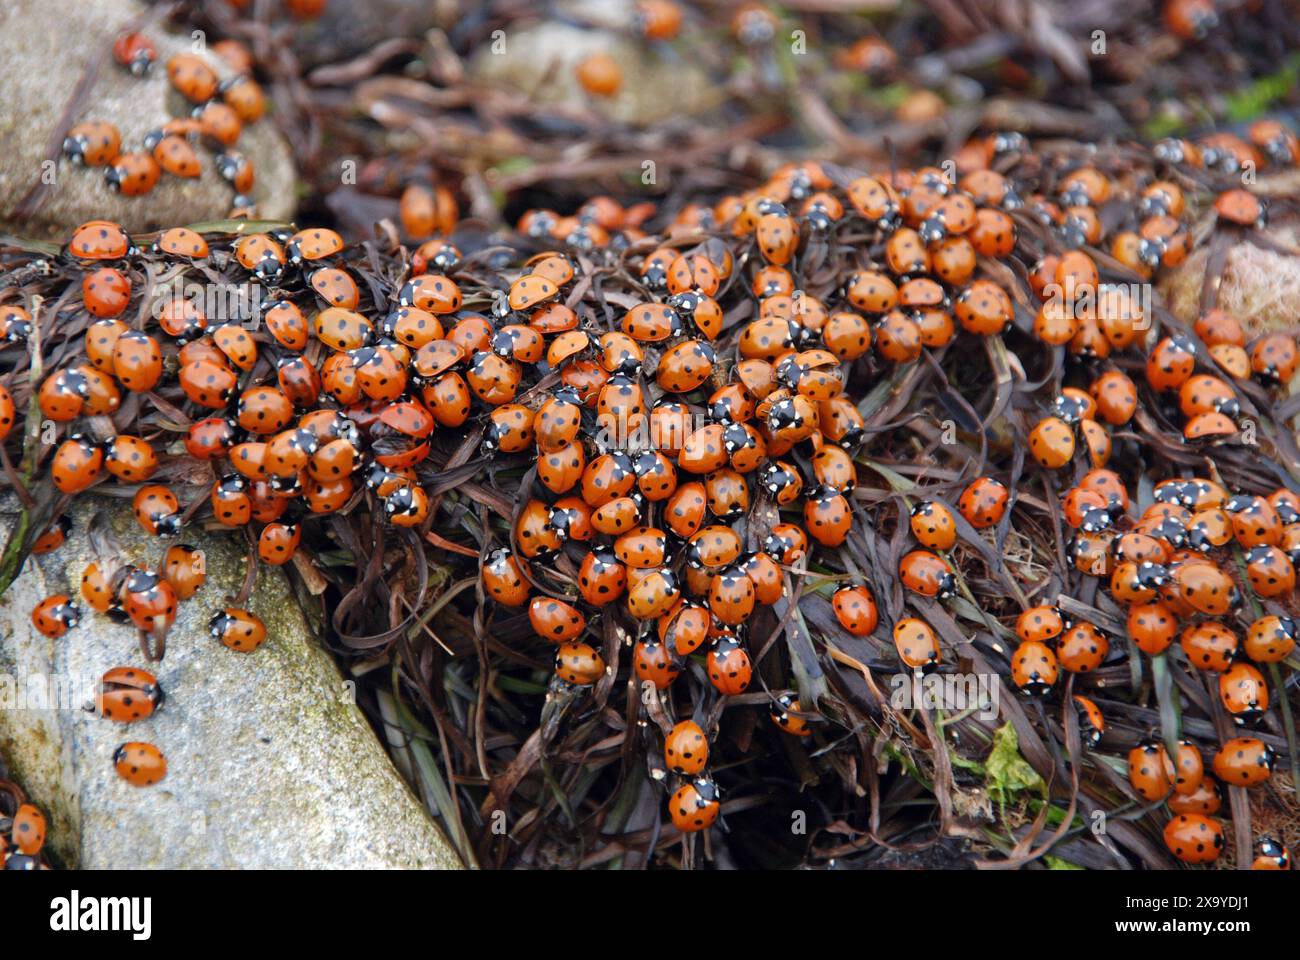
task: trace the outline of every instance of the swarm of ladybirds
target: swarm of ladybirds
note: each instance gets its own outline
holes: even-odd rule
[[[250,159],[236,148],[245,125],[257,122],[266,114],[266,96],[252,75],[253,61],[248,49],[234,39],[215,43],[213,50],[235,73],[223,82],[207,61],[193,52],[173,55],[165,64],[170,83],[189,110],[148,133],[136,150],[123,143],[120,131],[110,122],[94,119],[81,120],[68,130],[63,143],[63,155],[72,163],[86,167],[102,167],[107,186],[124,196],[142,196],[153,190],[164,174],[184,179],[199,178],[203,169],[202,148],[207,148],[216,170],[234,188],[233,208],[243,216],[253,213],[254,168]],[[126,31],[115,40],[112,51],[116,64],[136,77],[144,77],[154,69],[159,53],[147,34]]]
[[[999,133],[966,143],[951,166],[864,173],[812,162],[788,163],[752,190],[662,216],[654,206],[594,197],[570,215],[530,209],[501,243],[461,251],[452,191],[415,184],[400,199],[407,245],[350,247],[330,228],[203,236],[180,226],[144,241],[103,220],[76,229],[59,260],[82,277],[55,318],[70,346],[36,384],[15,368],[0,391],[0,426],[8,435],[28,397],[60,433],[40,472],[64,499],[109,483],[131,494],[139,526],[165,542],[197,523],[247,530],[260,562],[281,566],[327,538],[331,516],[368,516],[443,562],[477,556],[482,619],[521,617],[555,656],[549,700],[575,710],[623,676],[643,694],[629,708],[676,831],[687,835],[718,824],[724,801],[708,764],[722,704],[752,701],[759,659],[813,598],[828,600],[834,622],[814,622],[818,636],[890,641],[900,671],[947,670],[955,655],[935,611],[969,597],[967,546],[1003,545],[1027,485],[1022,459],[1072,541],[1051,602],[1029,602],[995,628],[1017,645],[998,665],[1030,701],[1069,696],[1085,744],[1101,750],[1108,726],[1087,675],[1132,656],[1181,658],[1216,682],[1225,730],[1209,772],[1189,739],[1174,759],[1155,735],[1128,756],[1135,801],[1169,804],[1168,849],[1185,862],[1211,861],[1223,846],[1219,788],[1264,784],[1278,759],[1270,703],[1269,665],[1295,665],[1295,563],[1300,561],[1300,477],[1268,467],[1270,398],[1297,373],[1297,342],[1290,332],[1248,338],[1239,320],[1211,309],[1189,330],[1143,301],[1132,286],[1187,257],[1199,209],[1213,229],[1252,233],[1265,221],[1262,201],[1223,182],[1247,158],[1261,167],[1298,160],[1294,134],[1259,123],[1246,136],[1161,144],[1145,166],[1101,149],[1084,160]],[[909,415],[890,400],[964,350],[1012,358],[1025,399],[996,413],[1013,437],[970,471],[918,471],[896,504],[859,485],[859,467],[900,444]],[[205,583],[201,557],[173,542],[156,570],[108,560],[85,569],[78,599],[59,593],[32,611],[37,628],[57,639],[84,619],[81,607],[136,625],[151,656],[178,612]],[[260,310],[218,319],[182,296],[147,305],[140,263],[160,260],[182,277],[218,277],[260,290]],[[473,548],[438,532],[438,509],[472,471],[519,474],[517,493],[482,517]],[[837,723],[796,673],[773,668],[759,698],[779,731],[809,740]],[[113,722],[144,721],[163,699],[153,674],[127,666],[108,671],[97,710]],[[211,632],[232,650],[249,653],[269,638],[260,619],[237,604],[214,611]],[[851,559],[893,527],[899,603]],[[157,783],[167,763],[150,743],[121,746],[113,763],[132,784]],[[40,320],[14,301],[0,308],[0,336],[16,347]],[[1287,864],[1285,847],[1266,838],[1258,863]],[[32,547],[53,550],[67,532],[54,524]],[[1109,605],[1121,615],[1088,619],[1066,611]],[[166,417],[140,419],[141,400],[165,405]],[[1046,371],[1036,388],[1024,371]]]

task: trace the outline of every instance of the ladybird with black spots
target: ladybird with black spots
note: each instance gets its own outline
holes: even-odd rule
[[[216,612],[209,621],[209,631],[213,637],[219,640],[227,647],[240,653],[252,653],[268,638],[265,626],[259,617],[246,609],[228,607]]]

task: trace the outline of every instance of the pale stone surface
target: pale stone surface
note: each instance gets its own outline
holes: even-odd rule
[[[1249,336],[1293,327],[1300,312],[1300,257],[1262,248],[1249,242],[1238,242],[1229,249],[1218,294],[1218,306],[1237,316]],[[1186,322],[1194,322],[1198,315],[1208,255],[1207,249],[1203,248],[1192,253],[1180,267],[1165,274],[1161,280],[1161,290],[1174,314]],[[1269,230],[1268,235],[1283,248],[1300,249],[1300,237],[1292,226]]]
[[[64,709],[0,709],[0,749],[17,779],[50,816],[49,842],[63,864],[92,868],[455,868],[460,864],[435,824],[399,776],[359,709],[352,704],[334,660],[312,638],[283,571],[262,565],[250,607],[264,619],[270,639],[251,655],[233,652],[208,635],[207,620],[243,583],[246,562],[238,541],[228,534],[187,530],[183,539],[205,551],[209,579],[197,595],[182,604],[161,665],[150,666],[141,658],[136,631],[83,608],[83,623],[54,642],[37,633],[28,617],[34,604],[51,593],[74,593],[85,565],[95,557],[86,532],[93,508],[110,510],[111,527],[131,562],[157,567],[164,547],[141,532],[127,508],[83,495],[73,509],[75,532],[57,552],[30,560],[0,602],[0,674],[16,678],[21,691],[32,674],[92,680],[114,665],[142,666],[156,673],[168,699],[148,720],[123,727],[72,705]],[[131,740],[151,741],[164,752],[170,765],[165,780],[151,788],[134,788],[116,775],[111,760],[116,745]],[[0,528],[9,529],[15,520],[11,502],[0,515]]]
[[[480,80],[523,93],[542,103],[572,107],[586,105],[619,122],[648,125],[704,112],[717,105],[716,93],[704,71],[673,49],[635,42],[625,34],[595,29],[585,29],[561,20],[515,24],[505,30],[504,52],[495,52],[487,43],[470,59],[470,72]],[[592,97],[585,92],[575,77],[575,68],[585,57],[597,53],[607,53],[617,61],[623,72],[622,89],[613,97]]]
[[[36,238],[63,237],[75,226],[93,217],[118,221],[133,233],[225,217],[230,211],[234,191],[216,172],[213,153],[201,147],[202,176],[191,180],[164,175],[157,186],[144,197],[121,197],[104,184],[103,169],[78,167],[58,155],[55,183],[48,187],[45,202],[30,220],[14,220],[13,211],[40,177],[49,142],[84,71],[103,54],[97,78],[72,123],[94,119],[115,123],[122,136],[124,152],[141,150],[143,136],[192,106],[171,89],[164,66],[170,55],[191,50],[190,38],[168,33],[155,24],[146,31],[159,51],[159,60],[148,77],[135,78],[113,61],[110,48],[121,27],[146,8],[132,0],[5,0],[0,5],[0,195],[0,231]],[[261,218],[290,219],[296,205],[295,176],[290,150],[269,115],[244,129],[236,148],[251,159],[257,176],[253,195]],[[224,80],[231,72],[214,54],[202,54]]]

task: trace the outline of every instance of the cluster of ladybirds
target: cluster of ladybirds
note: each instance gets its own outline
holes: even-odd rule
[[[70,496],[106,479],[135,488],[136,519],[149,534],[174,537],[208,501],[214,521],[234,528],[257,523],[260,559],[284,564],[299,547],[301,522],[366,503],[397,527],[430,527],[430,497],[418,472],[438,434],[482,428],[482,453],[530,467],[504,546],[486,551],[480,572],[486,598],[526,610],[535,634],[556,646],[554,688],[580,691],[609,673],[593,633],[595,616],[632,624],[634,677],[665,692],[695,656],[720,696],[743,694],[753,678],[746,625],[758,607],[780,603],[817,548],[835,551],[853,530],[854,453],[869,436],[849,381],[915,362],[961,336],[996,337],[1018,318],[1009,292],[980,266],[1013,254],[1025,212],[1045,226],[1055,247],[1029,273],[1042,307],[1027,328],[1048,345],[1064,347],[1089,388],[1065,387],[1027,444],[1047,470],[1082,461],[1091,470],[1066,498],[1080,570],[1111,579],[1120,603],[1165,602],[1172,631],[1181,617],[1199,647],[1205,609],[1226,599],[1221,535],[1272,510],[1276,523],[1246,546],[1252,584],[1261,597],[1283,597],[1295,543],[1293,498],[1203,493],[1201,480],[1162,483],[1159,514],[1132,519],[1122,478],[1108,468],[1110,432],[1133,417],[1139,394],[1112,356],[1141,347],[1144,317],[1133,300],[1075,297],[1103,284],[1089,249],[1110,239],[1115,258],[1141,277],[1190,248],[1182,190],[1168,179],[1135,185],[1089,165],[1038,177],[1039,193],[1011,172],[1028,146],[1018,135],[995,135],[962,147],[952,180],[939,167],[860,177],[814,163],[788,164],[752,192],[682,209],[657,239],[642,228],[655,208],[595,197],[570,216],[539,208],[522,216],[517,231],[542,251],[486,284],[449,238],[458,216],[449,191],[409,188],[400,206],[408,237],[426,237],[395,284],[358,284],[341,237],[327,228],[254,234],[214,241],[180,227],[161,234],[152,251],[171,262],[215,262],[270,293],[259,322],[209,320],[198,304],[179,297],[160,306],[156,329],[122,320],[135,292],[121,268],[135,251],[120,226],[96,220],[75,231],[65,256],[84,267],[85,357],[49,374],[36,391],[42,415],[68,430],[48,466],[53,485]],[[1275,383],[1295,372],[1295,341],[1279,334],[1250,343],[1228,317],[1208,316],[1196,328],[1211,352],[1171,336],[1152,352],[1147,381],[1156,393],[1187,392],[1185,416],[1236,415],[1223,390],[1197,379],[1218,372]],[[77,434],[76,421],[116,412],[123,393],[162,390],[172,378],[195,417],[183,442],[188,455],[217,470],[208,495],[185,504],[168,486],[150,482],[159,458],[146,437]],[[203,569],[182,546],[171,547],[159,573],[129,567],[87,570],[81,597],[96,610],[130,620],[146,634],[164,632]],[[1011,668],[1016,686],[1033,696],[1054,690],[1059,670],[1089,672],[1108,655],[1102,631],[1039,606],[1023,615]],[[681,832],[704,830],[720,816],[720,792],[707,772],[708,736],[694,720],[667,728],[662,756],[676,786],[668,807]],[[947,506],[930,496],[907,519],[919,546],[903,557],[899,577],[916,595],[945,600],[960,582],[951,560],[958,524]],[[823,298],[801,289],[804,261],[824,258],[843,229],[867,236],[861,259]],[[986,475],[963,490],[956,509],[976,531],[998,525],[1011,505],[1008,487]],[[923,671],[942,663],[941,643],[925,619],[908,615],[891,626],[900,661]],[[1267,708],[1267,687],[1245,660],[1225,666],[1224,706],[1245,722]],[[853,582],[832,592],[832,609],[846,631],[871,635],[881,619],[870,585]],[[593,270],[622,270],[634,289],[602,327],[584,296],[594,278]],[[254,615],[231,608],[216,615],[212,628],[232,649],[253,649],[266,633]],[[790,735],[811,736],[817,706],[777,692],[771,719]],[[80,615],[70,598],[57,596],[33,613],[39,627],[57,636]],[[1221,171],[1233,152],[1222,140],[1182,150]],[[1232,193],[1215,205],[1219,218],[1237,226],[1259,223]],[[14,305],[0,311],[5,336],[23,340],[31,318]],[[1243,147],[1281,161],[1265,131],[1254,129]],[[1271,636],[1293,642],[1294,622],[1279,614]],[[1105,729],[1099,709],[1081,696],[1090,730]],[[12,398],[0,394],[0,424],[13,425]],[[1221,441],[1232,431],[1196,432],[1188,439]]]
[[[105,183],[124,196],[140,196],[151,192],[164,173],[178,178],[197,178],[203,172],[199,146],[210,147],[216,169],[235,191],[233,207],[248,213],[253,204],[254,170],[251,160],[235,148],[245,125],[259,121],[266,111],[266,97],[252,74],[253,64],[250,52],[236,40],[222,40],[212,48],[236,73],[223,82],[205,60],[193,53],[176,54],[165,65],[171,85],[189,104],[189,115],[176,117],[145,136],[139,150],[124,149],[120,132],[111,122],[91,119],[77,123],[68,131],[63,144],[63,153],[73,164],[104,168]],[[152,71],[158,56],[154,43],[142,33],[123,33],[113,44],[113,57],[121,67],[138,77]]]
[[[736,5],[725,27],[731,38],[741,49],[763,62],[770,58],[772,45],[782,34],[781,18],[773,8],[758,2],[747,2]],[[686,20],[682,6],[672,0],[636,0],[625,28],[630,35],[651,44],[671,43],[681,35]],[[1164,0],[1163,21],[1170,34],[1186,44],[1193,44],[1206,39],[1222,23],[1214,0]],[[867,35],[834,51],[834,64],[841,69],[879,79],[895,73],[899,62],[898,52],[881,36]],[[622,89],[624,77],[619,61],[608,53],[597,52],[584,57],[575,65],[574,75],[585,91],[595,97],[613,97]]]

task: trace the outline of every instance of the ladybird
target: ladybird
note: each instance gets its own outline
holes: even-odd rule
[[[691,537],[702,527],[707,515],[707,499],[705,485],[697,481],[691,481],[679,485],[665,503],[664,514],[664,523],[676,535],[685,539]]]
[[[311,228],[294,234],[285,245],[285,252],[289,261],[294,264],[312,261],[318,261],[341,252],[345,246],[343,239],[336,231],[324,228]]]
[[[1063,616],[1059,608],[1048,605],[1039,605],[1027,609],[1020,614],[1015,625],[1016,635],[1023,641],[1049,642],[1060,636],[1070,625]]]
[[[66,515],[62,515],[54,521],[32,542],[31,553],[35,555],[49,554],[64,544],[72,529],[72,520]],[[0,410],[0,416],[4,412]]]
[[[1234,224],[1262,229],[1267,221],[1266,207],[1261,199],[1243,189],[1235,188],[1220,193],[1214,203],[1214,211],[1219,219]]]
[[[272,302],[263,309],[262,316],[268,330],[279,344],[291,350],[300,351],[307,346],[310,328],[300,309],[292,301],[279,300]]]
[[[1028,443],[1031,454],[1038,463],[1046,469],[1059,469],[1067,465],[1074,456],[1075,448],[1074,433],[1065,421],[1055,416],[1048,416],[1039,421],[1028,435]]]
[[[1149,802],[1158,802],[1172,793],[1177,771],[1164,746],[1153,740],[1147,740],[1130,750],[1128,757],[1128,775],[1130,783],[1138,794]]]
[[[77,369],[64,369],[45,378],[38,392],[38,403],[43,416],[56,422],[70,422],[82,414],[89,391],[86,377]]]
[[[293,404],[283,392],[276,387],[258,386],[244,391],[238,399],[236,409],[237,420],[241,428],[255,435],[267,436],[280,432],[293,421]]]
[[[120,723],[127,724],[146,719],[164,703],[165,692],[154,675],[140,668],[128,667],[116,667],[105,672],[101,678],[95,701],[95,710],[102,717]]]
[[[162,568],[162,575],[171,585],[178,598],[183,601],[193,596],[206,583],[206,557],[203,552],[187,544],[170,545],[164,556]],[[86,588],[86,582],[83,577],[83,595]]]
[[[1274,752],[1258,738],[1234,738],[1223,743],[1213,759],[1213,768],[1216,777],[1228,786],[1254,787],[1270,778],[1276,758]]]
[[[67,247],[68,253],[77,258],[85,260],[115,260],[127,257],[133,250],[131,242],[125,230],[113,221],[93,220],[80,225],[75,231]]]
[[[1213,564],[1205,561],[1192,561],[1175,565],[1172,570],[1171,587],[1178,597],[1198,611],[1210,616],[1223,616],[1235,608],[1240,601],[1240,592],[1229,576]]]
[[[1171,812],[1175,814],[1194,814],[1211,815],[1218,811],[1222,804],[1219,788],[1213,777],[1203,777],[1200,785],[1193,793],[1186,795],[1174,794],[1168,798],[1167,803]]]
[[[1300,633],[1295,620],[1289,616],[1265,615],[1255,620],[1248,629],[1244,642],[1244,650],[1247,656],[1258,663],[1280,662],[1288,656],[1295,647],[1297,637]]]
[[[592,685],[604,675],[606,670],[605,661],[597,650],[587,644],[571,642],[562,644],[558,647],[555,657],[555,672],[558,677],[567,682],[579,686]]]
[[[531,559],[558,551],[563,541],[562,533],[551,523],[550,513],[545,504],[531,499],[520,512],[515,522],[514,531],[515,541],[524,557]]]
[[[83,302],[88,312],[99,318],[113,318],[118,316],[126,309],[131,297],[131,284],[120,271],[110,267],[102,267],[86,274],[82,282]]]
[[[954,316],[966,331],[980,335],[997,335],[1011,322],[1013,312],[1010,297],[1001,287],[991,281],[980,279],[974,281],[961,292],[954,302]]]
[[[167,775],[167,762],[161,751],[152,744],[144,742],[127,742],[118,746],[113,753],[113,764],[118,775],[132,785],[140,787],[150,786],[159,782]]]
[[[1260,338],[1250,349],[1250,363],[1252,372],[1267,383],[1285,384],[1290,382],[1300,365],[1300,357],[1295,338],[1282,333],[1275,333]]]
[[[1102,665],[1109,651],[1109,643],[1103,634],[1092,624],[1084,622],[1075,624],[1064,631],[1057,640],[1056,655],[1061,668],[1073,673],[1085,673],[1093,671]]]
[[[680,657],[685,657],[699,648],[708,639],[713,626],[713,620],[706,606],[690,601],[682,601],[658,619],[657,630],[660,642],[666,644]]]
[[[1089,391],[1097,403],[1097,410],[1100,418],[1113,426],[1120,426],[1129,422],[1136,411],[1138,402],[1136,388],[1131,379],[1119,371],[1110,371],[1101,375],[1091,384]]]
[[[208,321],[198,304],[192,300],[186,300],[180,297],[173,297],[162,305],[158,313],[159,326],[179,344],[183,346],[202,337],[207,331]],[[111,334],[114,347],[118,338],[125,329]],[[106,328],[102,333],[109,334]]]
[[[756,600],[756,589],[752,580],[738,567],[732,566],[723,569],[713,574],[710,584],[708,598],[709,608],[713,615],[719,622],[733,626],[743,623],[752,615]]]
[[[945,599],[954,595],[956,588],[956,580],[950,566],[936,554],[925,550],[914,550],[905,555],[900,561],[899,570],[900,579],[907,588],[924,596]]]
[[[1003,483],[989,477],[979,477],[964,489],[958,501],[958,509],[969,523],[977,529],[983,529],[999,523],[1005,512],[1009,497],[1009,492]]]
[[[148,74],[157,59],[157,51],[151,40],[142,33],[125,31],[118,35],[113,44],[112,49],[114,60],[133,75],[138,77]]]
[[[668,807],[673,826],[682,833],[697,832],[708,828],[716,822],[720,812],[720,792],[713,780],[706,776],[700,776],[683,785],[669,798]]]
[[[1074,695],[1073,700],[1078,708],[1080,731],[1085,744],[1089,747],[1095,749],[1100,743],[1106,729],[1106,724],[1102,712],[1091,699],[1080,695]]]
[[[478,351],[471,357],[465,378],[469,387],[477,397],[486,403],[494,406],[513,401],[522,379],[522,368],[516,360],[503,358],[489,351]]]
[[[1138,648],[1149,655],[1154,656],[1161,654],[1170,646],[1177,632],[1178,618],[1168,605],[1159,601],[1134,604],[1129,607],[1127,618],[1127,631],[1130,638]]]
[[[152,390],[162,378],[163,370],[162,356],[158,343],[152,336],[136,330],[128,330],[120,335],[115,344],[113,356],[114,373],[120,383],[132,392],[146,392]]]
[[[142,568],[131,571],[122,585],[120,595],[122,608],[137,628],[148,633],[167,630],[175,619],[179,602],[176,592],[169,582],[154,572]]]
[[[804,510],[804,524],[809,536],[824,546],[831,547],[838,546],[844,542],[852,526],[852,516],[847,498],[839,490],[823,487],[814,487],[807,492]]]
[[[633,653],[633,670],[639,680],[652,685],[657,689],[665,689],[675,681],[680,673],[680,667],[670,654],[665,644],[652,637],[648,640],[639,642],[635,645]]]
[[[1179,389],[1180,408],[1185,417],[1192,418],[1202,414],[1215,413],[1234,419],[1240,415],[1240,409],[1235,390],[1220,378],[1206,374],[1199,374],[1188,378]]]
[[[1247,576],[1256,594],[1262,597],[1268,598],[1293,593],[1296,583],[1296,575],[1292,560],[1279,547],[1271,545],[1260,545],[1250,548],[1245,555],[1247,570]]]
[[[50,473],[56,487],[65,494],[76,494],[90,487],[102,473],[104,456],[102,448],[80,435],[73,435],[60,444],[51,462]]]
[[[197,178],[201,175],[202,169],[198,154],[193,145],[184,137],[173,134],[145,137],[145,146],[151,148],[153,158],[162,172],[185,179]]]
[[[591,513],[591,523],[596,532],[611,536],[618,536],[632,529],[640,524],[641,512],[641,503],[636,497],[618,497],[603,504]]]
[[[536,439],[534,431],[535,414],[531,409],[520,404],[506,404],[495,408],[491,413],[484,434],[483,447],[488,452],[498,451],[509,454],[522,452],[532,447]]]
[[[598,547],[588,552],[578,570],[578,587],[585,600],[594,606],[602,606],[617,599],[623,595],[627,586],[627,572],[625,566],[619,562],[613,551],[603,547]]]
[[[1017,688],[1027,695],[1033,697],[1046,696],[1055,685],[1058,675],[1058,661],[1056,656],[1048,645],[1035,641],[1023,641],[1012,654],[1012,678]]]
[[[168,77],[173,87],[188,99],[197,104],[201,104],[212,99],[217,93],[219,84],[217,74],[205,61],[193,54],[177,54],[169,59],[166,66]]]
[[[260,85],[248,74],[252,70],[244,70],[238,75],[222,82],[219,89],[223,101],[234,113],[242,124],[255,123],[264,116],[266,107],[266,97]],[[223,137],[221,141],[228,146],[234,143]]]
[[[1282,525],[1276,510],[1267,499],[1257,496],[1239,495],[1230,498],[1222,506],[1231,518],[1234,538],[1244,548],[1275,545],[1280,542]]]
[[[291,560],[296,551],[301,539],[301,529],[299,525],[274,522],[266,525],[260,533],[258,541],[258,555],[262,561],[274,566],[283,565]]]
[[[51,638],[58,638],[79,624],[81,616],[79,609],[69,596],[64,594],[54,594],[40,601],[31,611],[31,622],[44,635]]]
[[[447,340],[432,340],[417,349],[411,365],[415,373],[417,382],[426,382],[434,380],[456,366],[470,354],[458,343]]]
[[[748,654],[742,645],[732,635],[724,634],[713,642],[706,659],[706,668],[710,681],[717,690],[724,695],[738,695],[746,690],[752,678],[752,665]]]
[[[320,299],[334,308],[350,310],[355,310],[360,302],[360,290],[356,282],[345,269],[333,267],[324,267],[312,271],[309,277],[309,285]]]
[[[1167,848],[1179,859],[1185,862],[1195,864],[1212,862],[1220,857],[1224,844],[1223,823],[1214,818],[1194,813],[1176,815],[1164,828],[1164,838]]]
[[[706,767],[709,753],[708,743],[703,730],[694,721],[686,720],[676,724],[665,738],[664,747],[665,765],[674,773],[684,776],[693,776],[702,773]]]
[[[1251,870],[1288,870],[1292,869],[1290,854],[1285,846],[1279,841],[1272,837],[1265,836],[1256,841],[1254,849],[1254,858]]]
[[[1148,383],[1158,391],[1170,391],[1180,389],[1194,372],[1196,360],[1196,348],[1191,340],[1181,334],[1161,339],[1149,354],[1146,365],[1146,375]]]
[[[575,68],[575,74],[582,88],[594,96],[611,97],[618,93],[623,81],[623,72],[616,59],[605,53],[592,53],[579,61]]]
[[[157,161],[150,153],[121,153],[105,167],[104,179],[109,188],[125,196],[132,197],[147,195],[156,185],[161,177],[162,170]]]
[[[832,596],[832,608],[840,625],[851,634],[855,636],[867,636],[874,632],[879,621],[879,615],[874,596],[868,587],[862,584],[851,584],[840,588]]]
[[[1257,669],[1248,663],[1238,662],[1220,674],[1218,683],[1220,698],[1225,708],[1237,724],[1248,724],[1258,721],[1269,706],[1268,689],[1263,677]]]
[[[892,634],[896,650],[900,658],[907,667],[916,670],[929,671],[938,666],[942,658],[937,636],[929,624],[919,618],[902,618],[895,624]]]
[[[573,489],[581,481],[586,463],[586,459],[581,442],[575,442],[550,453],[542,454],[537,462],[537,476],[541,483],[554,493],[561,494]]]
[[[209,621],[209,633],[229,648],[238,652],[248,653],[257,649],[267,638],[265,625],[257,615],[240,608],[229,607],[216,612]]]
[[[63,141],[62,150],[65,156],[72,162],[86,166],[104,166],[113,162],[120,155],[121,137],[118,128],[111,123],[93,120],[75,124],[68,132]]]
[[[104,442],[103,447],[105,452],[104,467],[119,480],[129,483],[141,482],[148,479],[157,469],[157,457],[151,445],[138,437],[119,435]]]
[[[535,597],[529,605],[528,611],[529,621],[537,635],[557,644],[570,642],[582,634],[586,627],[586,619],[582,613],[568,603],[549,597]]]
[[[13,846],[11,850],[6,850],[3,855],[6,860],[5,869],[37,869],[36,859],[44,845],[47,828],[45,817],[38,807],[30,803],[22,803],[17,808],[12,818],[9,839]]]
[[[489,597],[506,606],[521,606],[528,600],[529,588],[518,559],[507,548],[498,548],[488,554],[482,566],[480,577],[484,590]]]

